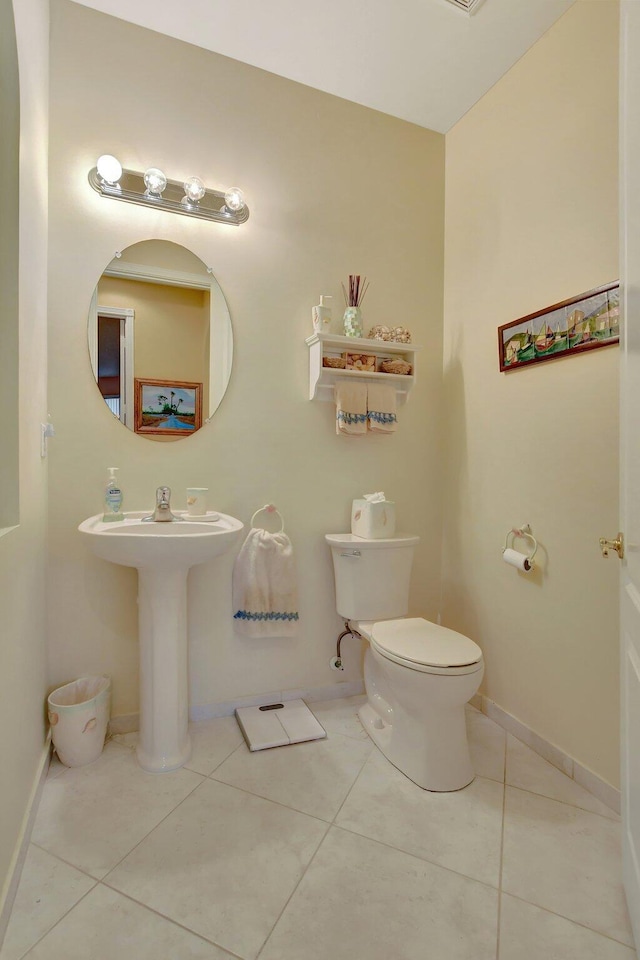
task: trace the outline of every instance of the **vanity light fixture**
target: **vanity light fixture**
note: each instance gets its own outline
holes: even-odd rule
[[[235,214],[242,210],[245,206],[244,193],[238,188],[233,187],[227,191],[224,196],[225,204],[223,209]]]
[[[120,163],[114,156],[106,154],[99,157],[96,166],[97,172],[102,182],[112,187],[116,185],[120,179],[123,171]]]
[[[143,178],[146,189],[145,194],[150,197],[156,199],[160,199],[167,185],[167,179],[162,170],[153,167],[146,170]]]
[[[148,168],[144,174],[123,168],[118,160],[110,155],[103,155],[98,160],[95,167],[90,171],[88,177],[91,187],[103,197],[108,197],[198,218],[238,225],[248,220],[249,212],[242,190],[234,187],[224,192],[208,189],[199,177],[191,177],[183,181],[169,180],[161,169],[154,167]]]
[[[204,183],[199,177],[192,177],[184,182],[185,197],[183,199],[183,203],[197,203],[204,197],[206,190]]]

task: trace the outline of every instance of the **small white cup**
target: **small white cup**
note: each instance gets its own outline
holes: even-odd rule
[[[208,488],[187,488],[187,513],[191,516],[202,516],[206,514],[207,510],[206,494],[208,493]]]

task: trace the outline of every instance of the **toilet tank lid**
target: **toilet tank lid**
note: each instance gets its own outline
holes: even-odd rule
[[[325,540],[333,547],[341,547],[348,546],[352,549],[377,549],[412,546],[418,543],[420,539],[418,535],[400,534],[392,538],[368,539],[359,537],[350,533],[342,533],[340,534],[325,534]]]
[[[382,650],[408,661],[428,666],[443,667],[455,667],[473,664],[481,660],[482,654],[480,647],[471,639],[450,629],[419,618],[402,619],[378,622],[373,625],[372,636],[376,646]]]

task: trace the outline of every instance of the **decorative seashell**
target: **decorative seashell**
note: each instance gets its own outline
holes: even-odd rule
[[[390,327],[383,325],[375,325],[370,331],[368,337],[370,339],[376,339],[385,341],[389,341],[392,337]]]
[[[53,712],[49,711],[48,716],[49,722],[51,726],[53,726],[57,724],[59,720],[59,715],[55,712]]]
[[[357,354],[347,353],[346,358],[347,364],[347,369],[353,369],[363,371],[375,372],[375,363],[376,359],[374,355],[362,354]]]
[[[383,360],[380,366],[381,372],[399,375],[407,375],[411,373],[411,366],[408,362],[399,358],[395,359]]]
[[[398,326],[393,328],[392,335],[392,339],[397,342],[410,343],[411,341],[411,332],[402,326]]]

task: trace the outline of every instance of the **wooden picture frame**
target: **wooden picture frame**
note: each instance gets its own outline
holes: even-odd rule
[[[505,372],[528,365],[575,354],[618,343],[621,319],[620,312],[619,281],[614,281],[498,327],[498,342],[500,370]]]
[[[158,379],[136,378],[134,382],[135,403],[134,408],[134,429],[136,433],[151,436],[185,436],[198,430],[202,425],[202,383]]]

